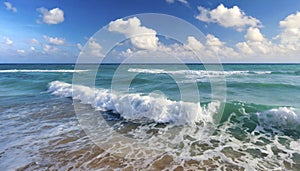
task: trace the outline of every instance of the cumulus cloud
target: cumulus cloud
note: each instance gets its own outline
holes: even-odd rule
[[[17,8],[13,7],[11,3],[9,2],[4,2],[4,4],[6,7],[6,9],[14,12],[17,12]]]
[[[247,30],[247,34],[245,36],[246,39],[250,41],[258,41],[260,42],[264,40],[264,36],[263,36],[258,28],[253,28],[251,27]]]
[[[102,52],[101,53],[102,47],[95,39],[91,38],[85,46],[84,49],[82,45],[78,43],[77,46],[79,50],[81,50],[80,54],[84,56],[87,60],[94,60],[92,59],[102,57],[104,56]],[[91,62],[95,62],[93,61],[88,61]]]
[[[43,52],[46,53],[51,54],[52,53],[56,53],[60,51],[60,49],[58,49],[58,48],[48,44],[44,44],[43,47]]]
[[[125,60],[131,62],[135,62],[158,63],[174,63],[182,61],[189,62],[190,62],[194,61],[195,57],[195,55],[191,49],[189,48],[184,47],[184,45],[176,44],[177,43],[169,45],[159,44],[156,49],[157,50],[142,50],[144,51],[137,50],[127,49],[119,54],[121,56],[120,59],[127,59]]]
[[[211,34],[208,34],[206,37],[206,41],[205,45],[206,49],[206,54],[209,56],[216,56],[216,55],[223,58],[230,57],[236,57],[237,55],[233,48],[226,46],[226,43],[221,41],[220,39]]]
[[[275,44],[265,38],[262,34],[258,28],[254,28],[250,27],[247,31],[246,35],[244,36],[246,40],[245,42],[240,42],[236,44],[236,46],[239,52],[241,52],[241,55],[245,56],[246,55],[254,55],[254,54],[258,56],[265,55],[271,55],[271,53],[273,53],[278,50]]]
[[[254,18],[255,17],[248,16],[237,6],[233,6],[232,8],[228,8],[226,7],[222,4],[221,3],[218,7],[212,10],[207,9],[203,7],[199,6],[198,9],[200,13],[196,18],[201,21],[211,23],[216,23],[224,27],[231,27],[236,29],[239,31],[241,31],[247,27],[251,26],[252,27],[260,27],[261,23],[258,19]]]
[[[220,41],[219,38],[218,38],[211,34],[208,34],[206,37],[206,45],[210,47],[219,47],[224,45],[224,42]]]
[[[94,40],[92,40],[88,42],[87,46],[87,50],[90,52],[91,56],[93,56],[100,57],[104,55],[101,53],[102,46]]]
[[[35,51],[35,47],[31,46],[30,49],[31,51]]]
[[[63,10],[62,10],[58,8],[54,8],[50,10],[47,9],[42,7],[43,8],[39,8],[36,10],[42,14],[40,17],[41,17],[43,22],[50,25],[54,24],[58,24],[63,22],[64,20],[64,14]]]
[[[5,39],[5,44],[8,45],[13,45],[14,42],[12,42],[14,41],[7,37],[3,38]]]
[[[158,47],[154,50],[147,50],[141,51],[130,49],[124,50],[126,51],[121,52],[121,56],[126,58],[131,57],[137,57],[142,58],[146,61],[149,60],[149,62],[175,62],[177,58],[182,61],[189,62],[199,62],[200,59],[203,62],[218,62],[216,57],[225,58],[235,58],[238,54],[231,48],[226,46],[226,44],[213,35],[209,34],[206,36],[206,41],[202,43],[199,40],[192,36],[188,36],[184,44],[179,44],[177,43],[166,45],[159,42]],[[151,56],[151,58],[148,57]]]
[[[221,58],[228,57],[235,57],[238,55],[233,48],[228,47],[225,42],[223,42],[218,38],[215,36],[211,34],[207,34],[205,44],[203,44],[193,36],[189,36],[188,35],[186,44],[182,45],[185,47],[188,47],[195,51],[203,56],[210,58],[221,57]]]
[[[39,41],[37,39],[33,38],[30,40],[31,45],[32,44],[39,44]]]
[[[190,48],[191,50],[198,51],[202,50],[204,48],[203,44],[194,37],[192,36],[188,36],[187,41],[187,43],[183,46],[186,48]]]
[[[288,16],[283,20],[279,22],[280,27],[284,30],[282,32],[279,36],[280,39],[282,44],[299,44],[300,36],[300,12],[295,13],[297,14],[291,14]]]
[[[296,12],[295,14],[290,14],[283,20],[279,22],[279,27],[283,29],[276,37],[275,35],[275,40],[279,40],[279,42],[273,42],[265,37],[264,37],[259,28],[250,27],[245,35],[245,42],[240,42],[236,44],[237,51],[239,52],[241,56],[256,57],[265,57],[271,59],[271,58],[275,59],[275,58],[279,59],[279,57],[283,57],[287,58],[288,57],[297,56],[300,52],[300,12]]]
[[[120,19],[110,22],[109,24],[108,31],[122,34],[126,36],[126,38],[129,38],[133,46],[138,49],[154,49],[157,47],[159,38],[156,35],[156,31],[152,29],[142,26],[140,20],[136,17],[132,17],[134,18],[130,18],[127,20]]]
[[[236,44],[236,46],[241,53],[240,55],[244,56],[247,55],[257,55],[254,57],[270,56],[271,56],[273,52],[272,51],[274,44],[273,44],[269,41],[256,42],[248,41],[246,42],[240,42]]]
[[[183,61],[188,62],[198,61],[195,57],[195,53],[203,58],[205,62],[214,61],[218,56],[222,61],[231,62],[249,61],[252,62],[273,62],[288,61],[297,62],[298,56],[300,52],[300,11],[289,15],[281,21],[279,23],[279,27],[283,30],[276,36],[277,40],[267,38],[261,31],[261,24],[259,20],[247,15],[237,7],[227,8],[222,5],[213,10],[210,10],[200,7],[200,11],[205,12],[196,17],[203,21],[217,23],[225,27],[231,27],[240,30],[245,30],[244,40],[233,45],[229,45],[213,34],[207,34],[205,42],[200,42],[196,37],[188,36],[185,43],[181,44],[176,43],[172,44],[164,44],[158,40],[155,30],[142,26],[138,18],[131,18],[127,20],[117,20],[110,23],[108,30],[125,35],[129,39],[133,46],[133,48],[128,48],[117,55],[119,55],[117,59],[127,59],[127,57],[139,57],[146,59],[150,62],[168,62],[170,57],[179,58]],[[138,42],[133,39],[134,35],[142,34],[146,33],[147,37],[143,37],[146,41]],[[152,41],[155,46],[150,46]],[[163,58],[168,56],[169,58]]]
[[[57,45],[61,45],[65,43],[65,39],[56,37],[43,36],[46,41],[51,44]]]
[[[254,54],[254,52],[250,47],[247,42],[240,42],[236,44],[237,49],[242,53],[247,55]]]
[[[184,44],[178,44],[178,43],[166,45],[159,41],[155,49],[149,49],[141,51],[135,48],[125,50],[120,53],[120,57],[140,57],[152,61],[166,62],[170,61],[171,57],[179,58],[183,61],[188,62],[192,62],[197,61],[197,59],[194,52],[201,57],[203,61],[208,62],[214,61],[217,57],[225,62],[239,62],[243,61],[254,62],[283,62],[281,61],[290,62],[299,62],[298,58],[297,58],[300,52],[300,12],[298,12],[289,15],[281,21],[279,23],[279,27],[282,28],[281,32],[276,36],[278,40],[269,39],[261,32],[261,28],[259,28],[259,21],[255,24],[241,25],[232,25],[232,27],[246,29],[244,36],[244,40],[233,45],[229,45],[216,36],[211,34],[207,34],[205,42],[201,42],[196,38],[192,36],[188,36]],[[206,15],[208,21],[211,19],[211,15]],[[165,60],[162,59],[167,56],[170,57]],[[243,14],[245,13],[239,12]]]

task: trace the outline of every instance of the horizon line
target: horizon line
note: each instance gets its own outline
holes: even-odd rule
[[[188,63],[190,62],[184,63],[113,63],[115,62],[109,63],[108,62],[102,63],[73,63],[65,62],[67,63],[61,62],[57,63],[53,62],[49,63],[43,62],[40,63],[36,62],[26,62],[24,63],[0,63],[0,65],[36,65],[40,64],[45,65],[75,65],[79,64],[80,65],[100,65],[98,64],[105,65],[118,65],[122,64],[129,65],[148,65],[146,64],[153,65],[181,65],[185,64],[190,65],[208,65],[206,64],[215,65],[220,64],[225,65],[244,64],[250,64],[248,65],[255,64],[260,64],[264,65],[269,64],[269,65],[284,64],[300,64],[300,62],[232,62],[214,63]]]

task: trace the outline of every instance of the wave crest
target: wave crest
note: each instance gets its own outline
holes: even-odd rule
[[[125,119],[133,121],[144,122],[152,121],[160,123],[164,123],[187,124],[192,125],[199,122],[206,123],[208,122],[213,123],[213,116],[218,110],[219,105],[220,107],[220,102],[212,102],[204,106],[200,106],[200,103],[196,103],[179,101],[173,101],[166,98],[167,97],[159,96],[145,95],[136,93],[132,94],[123,94],[113,93],[106,89],[93,89],[89,87],[78,85],[74,85],[67,83],[58,81],[54,81],[49,84],[48,92],[63,97],[72,97],[72,98],[80,101],[85,104],[89,104],[98,109],[108,111],[112,111],[121,115]]]
[[[24,70],[16,69],[12,69],[10,70],[0,70],[0,73],[19,73],[17,72],[22,73],[36,73],[34,72],[43,73],[72,73],[85,72],[89,70],[30,70],[22,69]]]
[[[258,118],[261,124],[267,126],[281,128],[295,129],[300,127],[300,115],[295,108],[289,107],[279,107],[279,108],[267,110],[267,111],[257,113]]]

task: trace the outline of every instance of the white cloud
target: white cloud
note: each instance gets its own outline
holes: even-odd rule
[[[218,39],[218,38],[210,34],[206,35],[206,40],[205,44],[202,43],[193,36],[188,36],[185,44],[180,44],[174,43],[176,44],[165,45],[160,42],[155,50],[145,50],[143,51],[128,49],[120,53],[121,56],[126,58],[131,57],[135,57],[142,58],[146,61],[151,62],[176,62],[176,59],[180,59],[181,61],[190,62],[199,62],[200,59],[204,62],[217,62],[217,57],[224,58],[235,58],[239,55],[231,48],[226,46],[226,44]],[[195,56],[199,54],[201,56]],[[151,58],[148,57],[151,56]]]
[[[300,51],[300,12],[296,12],[298,13],[288,15],[285,19],[279,22],[279,26],[283,29],[273,40],[279,40],[278,44],[269,40],[263,36],[258,28],[250,27],[247,31],[244,42],[240,42],[236,44],[237,51],[239,52],[241,56],[244,56],[253,58],[257,57],[261,60],[266,59],[270,59],[283,61],[288,58],[296,60]],[[295,61],[298,62],[300,61]]]
[[[101,48],[102,49],[101,45],[94,40],[92,40],[88,42],[87,49],[90,53],[92,57],[93,56],[99,57],[103,56],[101,52]]]
[[[276,53],[276,51],[278,51],[277,45],[273,44],[272,42],[268,40],[263,36],[258,28],[254,28],[250,27],[247,31],[246,35],[244,36],[246,40],[245,42],[240,42],[236,44],[236,46],[241,55],[245,56],[250,55],[263,56],[267,56],[273,54],[271,53]]]
[[[36,39],[34,38],[30,40],[30,43],[33,44],[39,44],[39,41]]]
[[[255,55],[255,57],[270,56],[272,56],[270,55],[276,51],[271,51],[274,50],[276,45],[273,44],[269,41],[256,42],[250,41],[246,41],[248,42],[240,42],[236,44],[236,46],[241,53],[242,56],[249,55]]]
[[[59,49],[48,44],[44,44],[43,47],[43,51],[46,52],[50,53],[57,52]]]
[[[98,42],[97,43],[95,39],[91,38],[85,46],[84,49],[82,45],[78,43],[77,46],[79,49],[80,50],[81,50],[80,54],[84,56],[88,62],[95,62],[93,61],[88,61],[90,60],[94,60],[96,58],[102,57],[104,56],[102,52],[101,53],[102,47]]]
[[[152,29],[142,26],[140,20],[136,17],[134,17],[127,20],[119,19],[115,21],[110,22],[109,24],[108,31],[112,32],[116,32],[125,35],[127,39],[129,37],[130,41],[135,48],[140,49],[153,49],[157,48],[158,44],[158,38],[156,35],[156,31]]]
[[[286,18],[279,22],[279,25],[282,30],[277,36],[277,40],[269,39],[262,34],[260,26],[260,21],[254,18],[248,16],[237,7],[229,8],[225,8],[222,4],[224,10],[222,15],[227,16],[234,15],[238,16],[236,21],[231,22],[229,18],[226,26],[224,23],[228,19],[222,19],[223,16],[218,18],[215,13],[219,13],[221,16],[220,6],[214,10],[201,9],[207,14],[203,15],[201,19],[207,22],[222,23],[224,27],[232,27],[238,30],[245,29],[244,40],[233,45],[229,45],[217,37],[211,34],[206,34],[206,41],[201,42],[192,36],[188,36],[184,44],[178,44],[178,43],[166,45],[159,41],[156,35],[156,31],[141,25],[139,18],[131,18],[127,20],[117,20],[110,23],[108,30],[111,31],[123,34],[129,39],[133,46],[133,48],[128,48],[115,56],[119,59],[126,59],[133,56],[142,58],[149,62],[166,62],[170,61],[171,57],[178,58],[186,62],[192,62],[198,59],[194,54],[201,55],[205,62],[215,61],[216,57],[218,57],[224,62],[241,62],[245,61],[252,62],[280,62],[284,61],[289,62],[299,62],[298,57],[300,53],[300,12],[288,15]],[[142,37],[148,41],[140,42],[142,41],[137,42],[133,37],[139,34],[146,34],[147,37]],[[154,46],[151,46],[152,39]],[[79,49],[81,47],[77,45]]]
[[[206,54],[209,56],[218,56],[222,58],[233,58],[237,56],[239,55],[234,51],[235,50],[231,48],[227,46],[226,47],[226,43],[221,41],[220,39],[211,34],[208,34],[206,37],[206,44],[205,42],[206,48]]]
[[[30,48],[31,51],[35,51],[35,49],[32,45]]]
[[[167,3],[174,3],[176,1],[174,0],[166,0]]]
[[[180,2],[184,4],[188,4],[187,0],[177,0]]]
[[[188,5],[188,4],[187,0],[179,0],[177,1],[186,5]],[[166,2],[171,4],[175,2],[175,0],[166,0]]]
[[[43,36],[46,41],[52,44],[57,45],[61,45],[65,43],[65,39],[56,37]]]
[[[7,37],[3,38],[5,39],[5,44],[9,45],[13,45],[14,42],[12,42],[14,41]]]
[[[79,50],[82,51],[83,50],[83,46],[79,43],[76,44],[76,45]]]
[[[196,18],[201,21],[206,22],[216,23],[224,27],[232,27],[238,30],[238,31],[242,31],[246,27],[252,26],[250,27],[260,27],[260,21],[254,17],[248,16],[237,6],[233,6],[232,8],[227,8],[222,4],[221,3],[218,7],[212,10],[207,9],[200,6],[199,5],[198,9],[200,13]]]
[[[293,44],[295,45],[300,43],[300,12],[295,13],[297,14],[291,14],[288,16],[283,20],[279,22],[280,27],[284,29],[283,30],[281,34],[279,36],[280,39],[282,44]]]
[[[224,45],[224,42],[222,42],[218,39],[220,38],[215,37],[214,35],[208,34],[206,37],[206,45],[210,47],[219,47]]]
[[[126,59],[127,62],[134,62],[141,63],[139,62],[152,63],[175,63],[181,61],[186,61],[190,62],[194,60],[195,60],[195,54],[191,50],[190,48],[186,49],[187,48],[183,46],[185,45],[174,44],[168,45],[159,44],[155,50],[149,50],[151,49],[143,50],[139,50],[127,49],[119,54],[121,58]]]
[[[250,54],[254,54],[254,52],[250,47],[247,42],[240,42],[236,44],[237,49],[243,54],[248,55]]]
[[[25,50],[24,50],[20,49],[22,50],[18,50],[16,51],[20,54],[24,54],[25,52]]]
[[[43,50],[47,52],[51,50],[49,49],[53,48],[49,45],[48,44],[44,45],[43,46]]]
[[[197,19],[204,22],[213,22],[209,15],[210,13],[211,12],[207,9],[201,6],[199,6],[198,9],[200,13],[200,14],[196,16],[196,20]]]
[[[194,37],[193,36],[188,36],[187,41],[187,42],[184,46],[184,47],[189,48],[195,51],[199,51],[203,49],[204,48],[203,44]]]
[[[36,10],[42,14],[41,17],[44,23],[51,25],[52,24],[58,24],[63,22],[64,20],[64,13],[61,9],[57,8],[54,8],[50,10],[47,9],[42,7],[43,8],[39,8]]]
[[[9,2],[4,2],[4,6],[5,5],[7,10],[10,10],[14,12],[17,12],[17,8],[13,7],[11,3]]]
[[[141,51],[136,48],[126,49],[119,54],[119,59],[130,57],[140,57],[151,62],[151,61],[158,62],[168,62],[173,57],[181,59],[182,61],[189,62],[197,61],[198,58],[195,56],[194,52],[201,57],[203,61],[207,62],[214,61],[214,63],[217,56],[224,62],[242,62],[246,61],[251,62],[299,62],[300,46],[300,12],[288,15],[286,18],[279,22],[279,25],[283,30],[277,35],[277,39],[269,39],[263,35],[259,27],[258,23],[252,25],[250,24],[239,27],[237,25],[233,27],[247,29],[244,35],[244,41],[239,42],[232,46],[227,45],[226,42],[222,41],[217,37],[211,34],[206,34],[206,42],[201,42],[191,35],[187,37],[186,43],[182,44],[173,44],[165,45],[160,42],[157,43],[157,47],[154,49],[149,49]],[[207,15],[207,19],[210,20],[211,16]]]
[[[253,28],[251,27],[247,30],[247,34],[245,36],[246,39],[250,41],[258,41],[260,42],[264,40],[264,36],[263,36],[258,28]]]

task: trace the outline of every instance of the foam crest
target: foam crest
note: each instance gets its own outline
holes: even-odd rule
[[[286,128],[292,129],[295,128],[299,128],[300,126],[300,117],[299,110],[298,112],[295,108],[289,107],[278,107],[280,108],[268,110],[263,112],[257,113],[258,118],[261,124],[273,127]]]
[[[253,71],[253,73],[260,75],[268,74],[272,74],[272,71]]]
[[[72,73],[85,72],[89,70],[28,70],[13,69],[11,70],[0,70],[0,73]]]
[[[139,93],[131,94],[125,94],[113,93],[105,89],[93,89],[89,87],[78,85],[73,85],[66,83],[58,81],[54,81],[49,84],[48,92],[52,93],[52,94],[64,97],[72,97],[72,98],[80,101],[85,104],[89,104],[96,108],[103,110],[109,110],[119,114],[124,118],[128,120],[142,122],[148,122],[154,121],[160,123],[167,123],[169,122],[177,124],[194,124],[198,122],[213,122],[212,115],[217,112],[220,102],[213,102],[205,106],[201,106],[197,103],[178,101],[174,101],[170,100],[163,96],[157,96],[138,94]]]
[[[258,74],[257,75],[271,74],[274,72],[270,71],[251,71],[247,70],[233,71],[220,71],[202,70],[177,70],[171,71],[173,70],[154,69],[149,69],[135,68],[132,68],[128,69],[128,72],[142,73],[159,74],[189,74],[201,76],[221,76],[240,75]]]
[[[218,71],[200,70],[177,70],[175,71],[159,69],[143,69],[135,68],[132,68],[128,69],[128,72],[142,73],[159,74],[177,74],[190,75],[194,75],[206,77],[213,76],[221,76],[238,75],[242,75],[249,74],[249,71]]]

